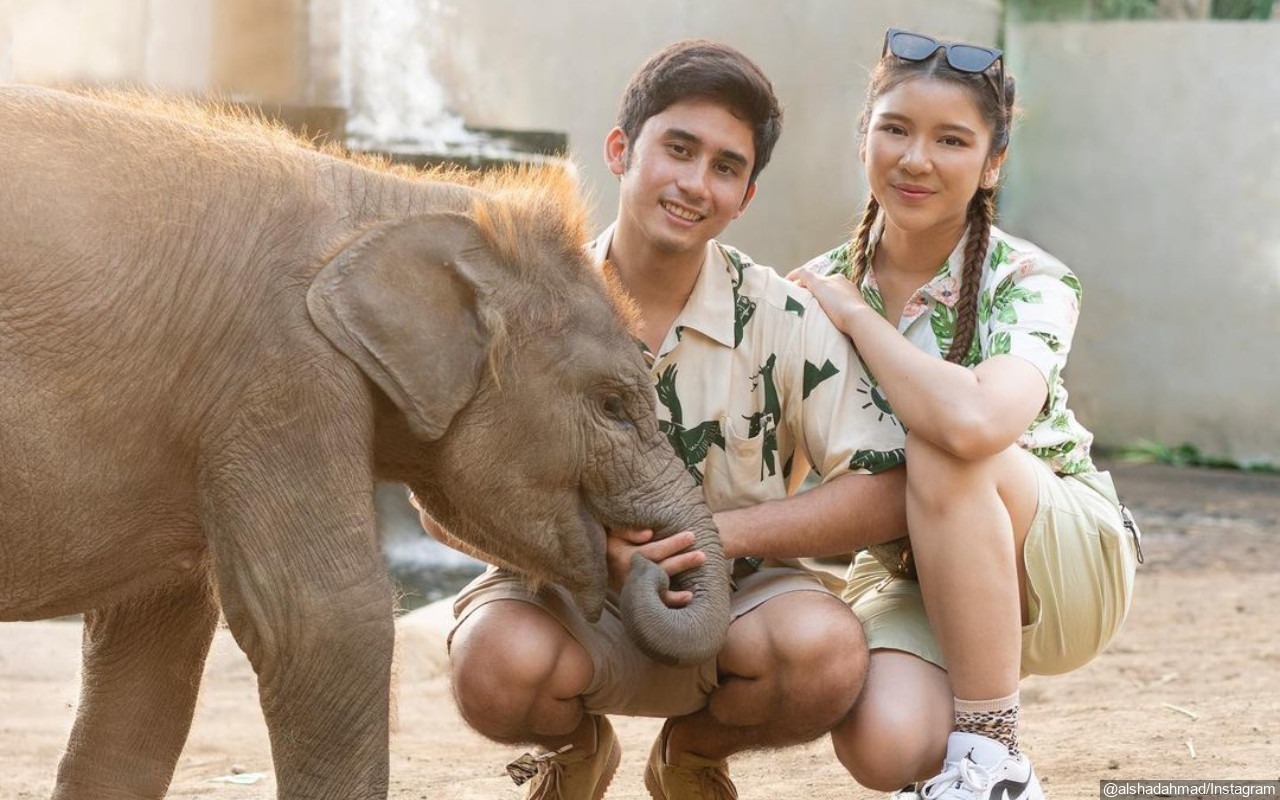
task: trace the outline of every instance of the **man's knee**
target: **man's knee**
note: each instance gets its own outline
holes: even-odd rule
[[[593,675],[590,659],[583,649],[552,616],[536,606],[520,601],[494,601],[478,609],[455,631],[450,649],[451,675],[455,695],[463,717],[480,732],[495,738],[517,736],[541,703],[572,699],[585,691]]]
[[[746,677],[775,682],[789,705],[797,708],[824,709],[833,724],[851,708],[866,677],[868,653],[860,623],[844,603],[833,596],[815,592],[794,592],[772,599],[743,618],[730,629],[730,641],[721,666]],[[734,628],[743,625],[740,636],[736,638]]]
[[[851,713],[831,733],[833,747],[839,760],[860,785],[879,791],[894,791],[911,782],[925,779],[937,773],[941,766],[951,725],[947,692],[928,691],[928,697],[912,696],[904,697],[899,694],[904,688],[891,682],[873,680]]]

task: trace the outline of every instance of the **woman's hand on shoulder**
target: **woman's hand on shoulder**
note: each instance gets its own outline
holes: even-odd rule
[[[818,301],[823,310],[839,330],[850,336],[852,316],[860,311],[871,310],[861,293],[850,280],[838,274],[824,276],[802,267],[794,270],[787,275],[788,279],[810,291]]]

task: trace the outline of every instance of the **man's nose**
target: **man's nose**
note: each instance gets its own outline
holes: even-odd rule
[[[681,192],[692,198],[701,199],[705,198],[708,192],[708,181],[710,173],[710,165],[699,161],[692,161],[681,171],[677,179],[677,185]]]

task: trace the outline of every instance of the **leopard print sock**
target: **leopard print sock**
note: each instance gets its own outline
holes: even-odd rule
[[[1019,713],[1019,695],[1016,691],[1007,697],[990,700],[970,701],[956,697],[954,701],[956,730],[979,735],[998,741],[1004,745],[1012,756],[1019,754],[1018,743]]]

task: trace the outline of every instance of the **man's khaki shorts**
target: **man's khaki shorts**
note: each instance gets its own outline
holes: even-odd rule
[[[1131,604],[1136,562],[1136,541],[1124,524],[1109,472],[1058,477],[1040,459],[1029,456],[1037,466],[1039,502],[1023,551],[1027,574],[1027,600],[1030,623],[1022,628],[1022,674],[1060,674],[1082,666],[1096,656],[1119,631]],[[926,616],[918,582],[891,576],[869,553],[861,552],[850,567],[842,596],[863,623],[869,649],[892,649],[908,652],[945,669],[944,657]]]
[[[567,591],[551,584],[532,594],[519,577],[492,566],[460,592],[454,606],[456,622],[448,637],[449,644],[474,611],[487,604],[498,600],[513,600],[536,605],[557,620],[588,653],[594,665],[594,676],[583,698],[587,712],[670,718],[695,712],[706,704],[708,695],[718,686],[716,659],[690,667],[669,667],[645,657],[627,635],[619,615],[616,596],[611,593],[598,623],[587,622]],[[769,565],[738,579],[731,597],[731,619],[735,620],[769,600],[792,591],[813,591],[830,594],[817,576],[801,568]]]

